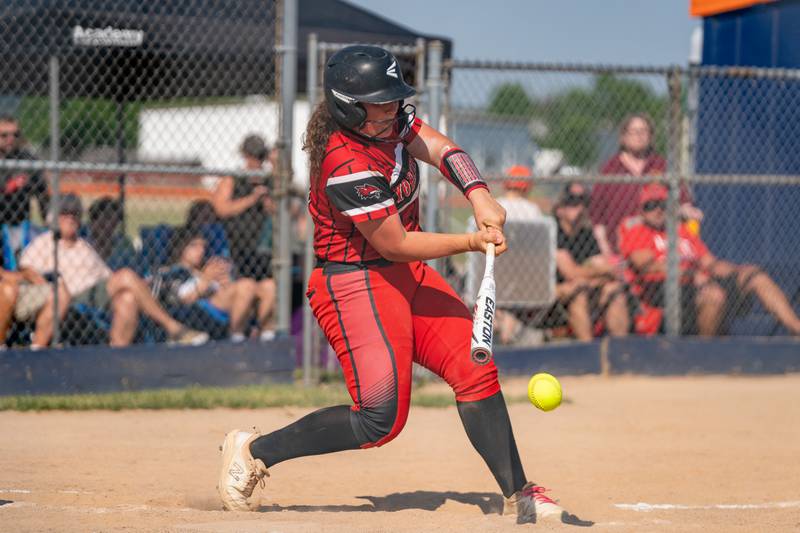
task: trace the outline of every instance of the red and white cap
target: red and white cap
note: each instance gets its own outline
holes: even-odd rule
[[[666,201],[668,198],[668,189],[663,185],[659,183],[651,183],[643,187],[640,193],[640,197],[639,201],[640,205],[644,204],[651,201]]]

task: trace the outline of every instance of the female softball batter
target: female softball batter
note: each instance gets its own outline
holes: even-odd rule
[[[472,315],[443,277],[422,261],[470,251],[486,252],[487,243],[495,243],[497,255],[507,248],[502,232],[506,212],[492,197],[472,159],[452,141],[416,118],[413,106],[403,104],[416,91],[404,82],[398,62],[387,50],[372,46],[349,46],[330,57],[324,73],[325,102],[315,109],[306,130],[304,149],[309,154],[311,179],[309,205],[315,224],[314,245],[318,263],[310,280],[307,294],[312,310],[338,357],[354,404],[320,409],[286,427],[266,435],[235,430],[228,433],[223,444],[223,462],[218,488],[226,509],[246,510],[254,487],[267,473],[267,468],[292,458],[384,445],[400,433],[408,416],[413,361],[443,377],[455,392],[458,411],[470,441],[488,465],[506,499],[504,513],[515,514],[520,522],[562,515],[562,509],[525,477],[493,361],[473,361],[470,356]],[[480,230],[470,234],[424,233],[419,226],[419,159],[433,165],[470,200]]]

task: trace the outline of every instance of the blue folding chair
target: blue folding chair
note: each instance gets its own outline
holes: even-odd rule
[[[224,227],[221,223],[216,222],[216,223],[205,224],[202,228],[202,233],[208,244],[207,249],[207,257],[218,256],[229,258],[230,256],[230,249],[226,233]]]
[[[2,235],[2,265],[6,270],[13,271],[18,269],[18,258],[24,248],[28,246],[33,239],[47,230],[46,228],[32,224],[29,220],[25,220],[18,224],[9,224],[5,223],[1,225]]]
[[[170,246],[170,242],[174,231],[174,227],[166,224],[161,224],[153,226],[144,226],[140,228],[140,236],[142,244],[139,261],[145,276],[156,272],[158,268],[167,264],[169,260]]]

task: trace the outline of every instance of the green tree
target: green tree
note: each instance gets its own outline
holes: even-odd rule
[[[503,84],[496,88],[492,96],[488,110],[490,114],[499,115],[511,115],[521,117],[529,116],[533,111],[533,102],[521,84],[517,83]]]
[[[85,150],[100,146],[117,146],[117,110],[115,101],[99,99],[70,99],[63,101],[60,110],[60,148],[63,159],[77,159]],[[22,100],[18,113],[25,136],[34,144],[45,147],[50,145],[49,101],[42,97],[27,97]],[[142,104],[136,102],[125,104],[123,115],[123,134],[126,147],[131,148],[136,147],[138,132],[138,114]]]
[[[519,82],[501,85],[493,92],[487,111],[495,115],[511,115],[530,118],[534,122],[540,123],[542,127],[532,128],[534,141],[542,147],[562,150],[568,164],[585,167],[594,164],[599,156],[601,141],[615,135],[625,115],[637,112],[645,112],[653,118],[656,130],[654,143],[656,149],[663,154],[666,142],[665,127],[668,101],[666,96],[658,95],[644,83],[638,80],[618,77],[610,74],[600,74],[595,77],[589,87],[578,87],[538,100],[531,98]]]

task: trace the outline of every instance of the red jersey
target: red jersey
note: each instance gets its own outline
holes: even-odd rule
[[[599,183],[592,187],[589,211],[590,218],[593,224],[605,226],[610,244],[616,249],[618,245],[617,238],[617,229],[620,223],[628,217],[635,215],[639,209],[639,200],[642,187],[648,181],[647,176],[659,176],[665,173],[667,165],[665,159],[657,154],[650,154],[647,158],[641,179],[641,183]],[[602,166],[600,173],[604,175],[630,175],[630,171],[625,167],[618,153]],[[687,188],[682,183],[680,193],[680,204],[691,203],[691,196]]]
[[[654,255],[656,261],[664,260],[667,255],[667,236],[665,230],[657,230],[643,223],[638,217],[634,217],[621,225],[619,233],[619,245],[621,253],[627,260],[632,253],[639,250],[650,250]],[[704,242],[698,237],[688,232],[684,225],[680,225],[678,231],[678,247],[680,259],[680,268],[683,273],[693,266],[710,253]],[[663,281],[666,276],[662,273],[647,273],[642,276],[643,281]]]
[[[418,134],[423,122],[418,118],[405,127],[400,140],[396,142],[370,142],[346,131],[338,131],[331,135],[321,167],[320,176],[312,177],[312,185],[309,196],[309,209],[314,221],[314,253],[320,260],[353,263],[381,259],[380,255],[357,229],[355,222],[380,219],[398,213],[406,231],[420,231],[419,216],[419,166],[406,147]]]

